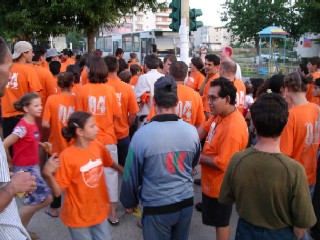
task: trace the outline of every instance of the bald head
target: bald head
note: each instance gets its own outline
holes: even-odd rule
[[[221,62],[220,67],[220,75],[222,76],[233,80],[236,74],[237,70],[237,66],[235,62],[231,61],[223,61],[225,62]]]

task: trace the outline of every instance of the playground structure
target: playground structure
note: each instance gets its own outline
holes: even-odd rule
[[[279,27],[275,26],[270,26],[265,28],[261,31],[256,34],[258,34],[260,38],[259,45],[259,74],[272,74],[277,71],[276,70],[275,62],[282,59],[277,51],[276,53],[275,51],[275,45],[276,39],[282,39],[284,40],[283,61],[283,65],[285,64],[286,54],[286,39],[289,34]],[[263,56],[267,59],[267,64],[262,64],[262,39],[266,39],[269,43],[269,51],[268,55]]]

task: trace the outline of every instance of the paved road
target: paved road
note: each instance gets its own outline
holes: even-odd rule
[[[52,218],[45,214],[44,209],[34,215],[29,225],[28,230],[32,232],[36,232],[40,239],[41,240],[71,240],[67,227],[63,225],[59,218]],[[120,224],[115,227],[110,226],[110,230],[113,238],[113,240],[141,240],[143,239],[141,230],[136,224],[138,218],[130,214],[130,215],[124,213],[123,207],[119,203],[118,211],[118,215],[120,218]],[[215,231],[213,227],[209,227],[202,224],[201,214],[195,210],[193,214],[189,238],[191,240],[209,240],[207,239],[215,240]],[[231,228],[231,239],[234,239],[236,224],[238,218],[234,208],[230,224]],[[201,198],[201,188],[198,186],[194,186],[195,194],[195,202],[198,202]]]

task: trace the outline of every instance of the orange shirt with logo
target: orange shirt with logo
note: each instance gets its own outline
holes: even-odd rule
[[[316,172],[317,166],[316,161],[316,157],[319,145],[320,123],[320,109],[315,104],[311,103],[307,103],[307,104],[295,106],[289,110],[289,116],[287,124],[284,129],[281,135],[280,146],[281,151],[286,155],[294,159],[303,165],[305,169],[309,185],[315,184],[316,178]]]
[[[198,72],[191,72],[185,84],[187,86],[188,86],[197,91],[199,91],[205,79],[205,77],[201,72],[197,71]]]
[[[236,97],[236,105],[235,105],[240,112],[243,113],[244,109],[245,98],[246,94],[246,88],[244,84],[241,80],[236,79],[233,83],[237,90]]]
[[[132,115],[136,114],[139,110],[139,108],[133,89],[131,85],[121,81],[119,77],[115,78],[108,77],[108,81],[107,84],[111,86],[115,89],[118,100],[121,107],[121,113],[120,118],[115,120],[115,131],[117,139],[121,139],[127,137],[129,134],[129,127],[128,114]]]
[[[59,159],[61,164],[56,173],[55,178],[60,187],[65,191],[65,196],[60,215],[61,220],[66,226],[80,228],[92,226],[100,223],[107,219],[110,207],[109,204],[109,198],[105,181],[103,167],[109,167],[113,165],[113,162],[109,153],[105,147],[96,141],[91,141],[86,149],[82,149],[72,145],[66,149],[60,154]]]
[[[23,114],[20,112],[16,111],[13,105],[15,101],[19,100],[23,95],[29,92],[41,92],[42,88],[37,74],[31,65],[27,64],[13,63],[13,64],[10,70],[10,78],[6,88],[4,96],[2,98],[2,118],[6,118],[15,116]]]
[[[99,129],[97,137],[98,141],[105,145],[110,144],[117,144],[117,139],[115,133],[114,125],[114,121],[121,116],[121,111],[116,94],[114,88],[104,83],[89,83],[79,88],[77,92],[76,103],[76,111],[86,111],[91,113],[94,115],[97,126]]]
[[[52,150],[51,154],[56,153],[59,155],[62,151],[68,147],[69,145],[61,133],[61,129],[65,126],[70,115],[75,111],[76,103],[76,96],[70,94],[59,93],[48,97],[45,107],[43,115],[43,120],[49,122],[51,131],[48,141],[52,144]]]
[[[42,104],[43,108],[45,106],[47,98],[51,95],[56,93],[56,89],[55,84],[56,86],[55,80],[51,72],[48,70],[40,66],[35,65],[31,65],[33,66],[33,68],[37,74],[41,85],[42,87],[42,91],[38,94],[41,96]]]
[[[186,122],[192,125],[196,126],[202,124],[205,120],[205,116],[203,110],[203,106],[201,97],[198,92],[195,91],[189,87],[186,86],[181,84],[177,84],[178,105],[177,103],[175,114],[177,115],[181,118]],[[149,122],[155,115],[154,106],[152,105],[150,112],[147,118]]]
[[[209,79],[204,88],[202,97],[203,107],[204,111],[210,113],[210,108],[208,102],[208,94],[210,87],[210,83],[214,80],[220,77],[219,73],[217,73],[210,78]]]
[[[202,192],[207,196],[213,198],[218,198],[219,196],[221,185],[228,165],[231,158],[236,152],[244,150],[246,148],[248,141],[248,134],[247,125],[242,115],[239,111],[235,111],[223,118],[212,116],[204,123],[203,128],[208,134],[203,149],[202,154],[211,157],[213,162],[216,167],[212,168],[201,164],[201,172],[202,176],[201,178]]]

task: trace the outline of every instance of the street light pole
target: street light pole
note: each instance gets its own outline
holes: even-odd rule
[[[185,62],[187,63],[188,62],[189,50],[189,0],[181,0],[181,23],[179,31],[180,39],[180,60]]]

